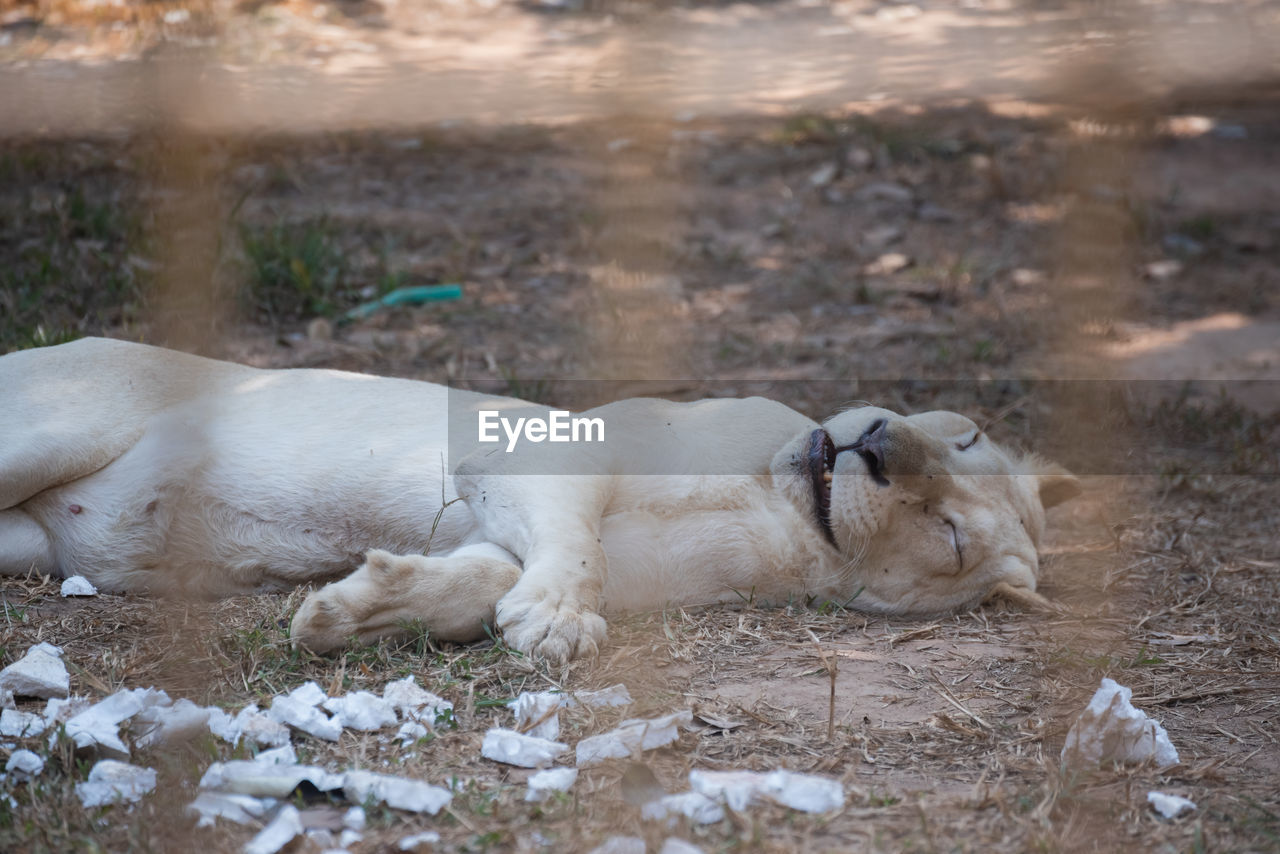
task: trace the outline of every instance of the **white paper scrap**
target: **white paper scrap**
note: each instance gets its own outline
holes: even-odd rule
[[[39,643],[29,648],[24,656],[0,671],[0,690],[8,690],[17,696],[29,696],[42,698],[67,697],[69,692],[69,676],[62,658],[62,649],[47,643]]]
[[[538,768],[550,765],[557,757],[568,749],[567,745],[558,742],[526,735],[504,728],[494,728],[486,732],[482,745],[481,755],[492,760],[525,768]]]
[[[262,817],[270,807],[276,803],[275,799],[258,798],[246,795],[219,792],[203,791],[187,807],[187,811],[198,816],[196,827],[202,828],[212,826],[216,823],[216,819],[221,818],[237,824],[248,824]]]
[[[268,825],[261,830],[245,847],[245,854],[275,854],[304,832],[300,812],[292,804],[285,804]]]
[[[578,777],[578,769],[569,767],[539,770],[529,777],[525,801],[538,803],[547,800],[554,792],[566,792],[572,787]]]
[[[0,736],[11,738],[33,737],[41,734],[48,727],[44,717],[39,714],[7,709],[0,710]]]
[[[659,718],[627,720],[611,731],[584,739],[576,745],[576,763],[579,767],[595,765],[612,758],[625,758],[643,750],[650,750],[670,744],[678,739],[680,726],[689,727],[692,722],[692,712],[686,709]]]
[[[333,714],[341,727],[363,731],[375,731],[386,727],[393,726],[398,722],[393,704],[381,697],[365,691],[354,691],[342,697],[324,699],[322,706]]]
[[[89,774],[86,782],[76,784],[75,790],[84,807],[88,808],[108,805],[117,802],[136,802],[156,787],[156,771],[110,759],[103,759],[96,763]]]
[[[1147,796],[1147,800],[1154,810],[1167,819],[1173,819],[1185,812],[1196,809],[1196,803],[1182,796],[1168,794],[1157,791],[1150,791]]]
[[[1061,755],[1062,761],[1068,765],[1094,765],[1107,760],[1135,763],[1152,760],[1157,767],[1163,768],[1179,763],[1178,753],[1164,728],[1131,704],[1132,690],[1104,677],[1099,688],[1069,731]]]
[[[452,800],[452,794],[449,790],[414,779],[381,774],[362,770],[351,770],[345,774],[344,793],[350,802],[363,804],[371,799],[397,809],[436,814]]]
[[[64,580],[60,589],[60,593],[62,597],[87,597],[96,596],[98,592],[97,588],[83,576],[71,576]]]
[[[44,767],[44,760],[37,754],[30,750],[24,749],[18,749],[11,754],[5,766],[6,773],[11,775],[15,782],[25,782],[39,775]]]
[[[645,820],[666,820],[673,825],[678,816],[683,816],[696,824],[710,824],[722,820],[725,815],[724,807],[720,803],[697,792],[686,792],[663,796],[642,806],[641,817]]]

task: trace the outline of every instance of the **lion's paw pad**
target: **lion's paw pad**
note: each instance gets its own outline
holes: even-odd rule
[[[498,604],[497,621],[508,644],[526,655],[552,663],[563,663],[573,659],[593,656],[597,654],[607,635],[605,620],[591,610],[561,603],[551,597],[534,599],[507,597]]]

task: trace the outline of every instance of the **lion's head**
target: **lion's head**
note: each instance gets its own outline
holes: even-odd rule
[[[972,420],[955,412],[933,411],[905,417],[884,409],[869,407],[847,411],[828,419],[820,428],[796,437],[776,455],[772,468],[776,481],[794,503],[813,515],[817,530],[845,558],[840,587],[858,592],[856,608],[902,614],[950,611],[978,603],[999,583],[1034,593],[1038,572],[1038,548],[1045,524],[1045,509],[1080,493],[1078,481],[1063,469],[1032,456],[1012,456],[989,439]]]

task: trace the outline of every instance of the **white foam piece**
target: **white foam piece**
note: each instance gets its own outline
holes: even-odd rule
[[[381,697],[365,691],[355,691],[341,697],[324,699],[322,706],[333,714],[342,727],[363,731],[375,731],[385,727],[394,726],[397,722],[397,717],[393,704]]]
[[[692,712],[686,709],[661,717],[650,719],[636,719],[624,721],[614,730],[584,739],[576,745],[576,762],[579,767],[595,765],[612,758],[625,758],[643,750],[650,750],[670,744],[678,739],[680,726],[688,727],[692,722]]]
[[[187,812],[198,816],[196,826],[201,828],[213,826],[219,818],[241,825],[249,824],[260,818],[276,803],[275,799],[261,798],[245,795],[221,792],[203,791],[186,808]]]
[[[675,837],[668,837],[663,844],[658,854],[703,854],[702,849],[682,839]]]
[[[528,778],[528,787],[524,800],[528,802],[542,802],[548,799],[554,792],[567,792],[576,781],[578,774],[578,768],[565,767],[537,771]]]
[[[275,854],[303,833],[304,829],[299,811],[291,803],[282,806],[276,816],[244,847],[245,854]]]
[[[1168,794],[1153,790],[1148,792],[1147,799],[1154,810],[1167,819],[1173,819],[1185,812],[1196,809],[1197,805],[1193,801],[1181,796]]]
[[[215,762],[209,766],[199,783],[199,788],[260,797],[286,798],[305,780],[321,791],[334,791],[344,787],[344,775],[330,773],[317,766],[278,763],[266,761],[231,760],[226,762]]]
[[[516,697],[509,705],[515,716],[517,728],[528,735],[555,741],[559,734],[559,711],[566,703],[566,694],[545,692],[525,692]]]
[[[39,755],[30,750],[24,749],[18,749],[11,754],[5,766],[6,773],[11,775],[16,782],[25,782],[37,776],[43,771],[45,762]]]
[[[591,850],[588,854],[645,854],[646,848],[644,839],[639,837],[610,836],[602,844]]]
[[[441,838],[438,832],[429,830],[403,837],[397,844],[398,850],[405,851],[415,851],[422,845],[434,846],[439,843]]]
[[[87,597],[96,596],[98,592],[97,588],[83,576],[71,576],[64,580],[60,589],[60,593],[62,597]]]
[[[372,799],[396,809],[436,814],[452,800],[452,794],[449,790],[414,779],[381,774],[362,770],[347,771],[345,778],[344,791],[348,800],[357,803],[365,803]]]
[[[269,718],[281,724],[285,724],[315,737],[331,741],[339,741],[342,731],[342,724],[336,719],[330,717],[313,705],[291,694],[275,697],[267,714]]]
[[[14,738],[39,736],[46,729],[48,725],[42,715],[7,708],[0,711],[0,736]]]
[[[557,757],[568,749],[567,745],[558,742],[519,733],[513,730],[502,728],[491,728],[484,736],[481,753],[483,757],[502,763],[528,768],[541,768],[552,764]]]
[[[67,697],[69,692],[69,676],[63,661],[61,648],[45,643],[39,643],[29,648],[24,656],[0,671],[0,690],[9,690],[16,696],[29,696],[42,698]]]
[[[118,692],[72,716],[65,722],[65,732],[78,749],[94,749],[111,756],[128,758],[129,750],[119,736],[119,725],[144,710],[171,705],[171,701],[165,692],[149,688],[138,688]]]
[[[415,720],[410,720],[402,724],[398,731],[396,736],[402,746],[406,746],[428,735],[429,731],[425,725]]]
[[[1179,763],[1178,754],[1164,728],[1131,704],[1132,690],[1104,677],[1100,686],[1069,731],[1061,755],[1062,762],[1069,765],[1094,765],[1107,760],[1136,763],[1152,760],[1157,767],[1163,768]]]
[[[136,802],[156,787],[156,772],[152,769],[136,766],[111,759],[102,759],[91,769],[86,782],[76,784],[75,791],[85,808],[102,806],[118,802]]]
[[[198,706],[186,699],[180,699],[168,706],[153,706],[142,711],[130,721],[130,733],[138,733],[134,743],[135,747],[143,749],[186,741],[209,732],[209,709]]]
[[[452,703],[418,686],[412,673],[400,680],[390,682],[384,687],[383,698],[388,702],[407,720],[417,720],[433,728],[438,717],[453,710]]]
[[[362,841],[363,839],[363,834],[353,829],[348,828],[341,831],[337,842],[345,849]]]
[[[15,696],[12,690],[8,688],[0,688],[0,709],[9,709],[16,708]]]
[[[725,815],[724,807],[716,801],[698,792],[687,792],[662,796],[641,806],[641,819],[652,821],[666,820],[672,827],[679,816],[683,816],[696,824],[708,824],[715,823],[723,819]]]

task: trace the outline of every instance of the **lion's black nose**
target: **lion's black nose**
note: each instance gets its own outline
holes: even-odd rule
[[[882,418],[875,420],[859,439],[856,446],[859,453],[865,456],[871,456],[876,461],[872,471],[883,471],[885,464],[884,446],[887,435],[887,420]]]

